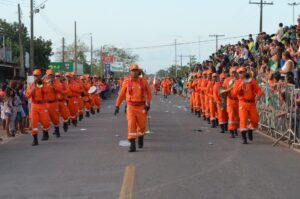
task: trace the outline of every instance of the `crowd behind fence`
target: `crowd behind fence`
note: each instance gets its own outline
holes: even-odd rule
[[[284,141],[293,146],[299,146],[300,140],[299,109],[298,103],[300,95],[300,89],[295,89],[295,85],[281,85],[277,88],[266,84],[260,84],[264,94],[261,99],[258,101],[257,106],[260,118],[260,123],[259,130],[264,133],[278,140],[273,144],[276,145],[280,141]]]

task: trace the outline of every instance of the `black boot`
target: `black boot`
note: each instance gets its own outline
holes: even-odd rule
[[[198,111],[195,111],[195,115],[198,115]]]
[[[139,138],[138,136],[138,146],[139,148],[143,148],[144,142],[144,136],[140,136]]]
[[[207,118],[208,125],[209,124],[211,124],[210,119],[211,118]]]
[[[129,152],[136,152],[136,139],[131,139],[129,140],[130,144]]]
[[[238,136],[238,131],[236,129],[234,132],[235,136]]]
[[[93,108],[92,107],[90,111],[94,116],[95,112]]]
[[[191,113],[194,113],[194,111],[195,110],[191,109]]]
[[[216,126],[219,126],[219,123],[217,118],[216,121]]]
[[[83,119],[83,114],[80,114],[79,117],[79,121],[82,121]]]
[[[36,146],[39,145],[38,140],[38,135],[33,135],[33,139],[32,146]]]
[[[64,132],[67,132],[68,130],[68,123],[64,122],[63,126]]]
[[[72,122],[73,126],[75,126],[76,128],[77,124],[77,119],[73,119]]]
[[[89,118],[90,116],[90,112],[88,111],[86,111],[86,117]]]
[[[201,115],[201,112],[199,110],[198,112],[198,116],[200,119]]]
[[[97,113],[100,113],[100,108],[97,108]]]
[[[60,136],[60,132],[59,127],[55,127],[55,134],[58,139]]]
[[[253,141],[253,130],[248,130],[248,137],[250,141]]]
[[[71,119],[69,119],[68,124],[70,127],[71,123]]]
[[[228,123],[224,124],[225,126],[225,131],[228,131]]]
[[[225,125],[223,124],[220,125],[221,129],[221,132],[219,133],[225,133]]]
[[[243,131],[241,132],[243,141],[242,144],[248,144],[247,139],[247,131]]]
[[[48,131],[43,131],[43,135],[41,140],[44,141],[45,141],[49,140],[49,135]]]
[[[216,120],[214,118],[211,122],[212,126],[211,124],[211,128],[216,128]]]
[[[233,130],[230,131],[230,136],[231,138],[235,138],[235,134]]]

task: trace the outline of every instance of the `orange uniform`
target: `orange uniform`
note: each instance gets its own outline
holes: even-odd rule
[[[227,104],[228,122],[228,130],[231,131],[235,131],[238,129],[239,123],[239,119],[238,102],[239,104],[237,97],[233,94],[233,90],[231,90],[227,92]],[[229,78],[226,78],[222,86],[223,86],[224,89],[227,89],[229,85],[230,80],[232,80],[232,77],[227,77]]]
[[[193,102],[194,104],[193,91],[191,87],[192,83],[190,82],[189,81],[186,85],[186,89],[190,92],[190,100],[189,98],[190,105],[190,109],[192,113],[194,111],[193,106],[194,106]]]
[[[201,91],[201,96],[200,94],[201,104],[202,114],[205,118],[206,109],[206,105],[205,101],[206,97],[205,98],[206,94],[206,88],[208,83],[208,79],[205,77],[204,77],[201,82],[201,87],[200,85],[201,89],[200,87]]]
[[[28,87],[26,92],[26,96],[31,102],[31,120],[32,134],[33,136],[38,134],[38,123],[40,122],[44,131],[48,131],[50,126],[50,122],[49,115],[46,103],[46,98],[45,94],[48,88],[46,86],[44,82],[42,88],[38,88],[35,83],[31,83]]]
[[[196,111],[199,115],[200,116],[201,105],[200,94],[200,89],[199,85],[201,85],[201,80],[198,75],[198,78],[193,81],[192,86],[194,93],[194,111]]]
[[[58,79],[54,79],[52,83],[49,83],[49,80],[44,80],[44,86],[48,88],[44,93],[50,118],[52,122],[55,127],[59,127],[60,118],[59,107],[57,99],[57,93],[61,93],[62,91],[62,87],[60,82]]]
[[[211,81],[208,83],[207,92],[209,103],[209,113],[210,119],[211,121],[216,120],[216,115],[217,117],[216,112],[217,110],[216,103],[213,96],[213,88],[215,84],[215,82],[213,81]]]
[[[143,136],[146,128],[146,112],[145,108],[146,104],[151,104],[152,96],[150,88],[147,82],[144,78],[139,78],[135,80],[130,77],[124,80],[123,84],[116,102],[116,107],[119,107],[126,96],[127,110],[128,133],[128,140],[135,139],[139,136]]]
[[[255,80],[251,79],[252,80],[246,83],[241,80],[237,80],[237,81],[234,86],[233,91],[233,92],[237,97],[239,101],[239,107],[240,127],[240,131],[247,131],[248,129],[253,130],[257,128],[259,120],[259,118],[256,107],[256,103],[255,98],[258,97],[262,96],[262,91]],[[248,120],[250,121],[250,125],[248,127]]]
[[[68,106],[70,113],[70,117],[75,124],[77,120],[78,108],[78,96],[80,95],[80,91],[81,87],[80,86],[76,80],[71,80],[68,85],[69,87],[68,92],[69,90],[68,97]]]
[[[60,114],[66,124],[70,118],[70,113],[67,105],[68,89],[68,85],[67,81],[63,81],[62,83],[61,81],[61,88],[62,86],[61,92],[57,92],[57,97],[59,109]]]
[[[162,81],[161,85],[163,93],[164,96],[166,97],[170,94],[171,90],[170,92],[171,85],[171,81],[168,79],[166,79]]]
[[[217,115],[218,121],[222,131],[221,132],[221,133],[225,133],[226,129],[226,126],[228,122],[228,117],[226,109],[226,97],[224,96],[220,96],[220,90],[222,87],[222,83],[220,82],[216,82],[213,89],[213,96],[215,101],[217,105]]]

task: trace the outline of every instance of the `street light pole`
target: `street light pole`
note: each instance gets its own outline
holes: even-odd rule
[[[175,38],[175,75],[177,78],[177,41]]]
[[[74,56],[75,68],[75,72],[77,75],[77,24],[75,20],[74,27],[75,31],[74,29],[75,34],[74,49]]]
[[[30,72],[34,71],[33,70],[34,64],[34,4],[33,0],[30,0],[30,18],[31,30],[30,47]]]
[[[91,67],[90,71],[93,75],[94,74],[93,59],[93,40],[92,33],[90,33],[91,39],[90,37],[91,41],[91,52],[89,53],[91,53],[90,57],[91,55],[91,59],[90,63]]]
[[[293,25],[295,25],[295,6],[296,6],[300,5],[300,3],[292,2],[294,3],[288,3],[289,6],[292,6],[293,12]]]

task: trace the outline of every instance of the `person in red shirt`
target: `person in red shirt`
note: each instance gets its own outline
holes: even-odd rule
[[[146,120],[147,112],[149,111],[152,98],[151,90],[147,81],[145,78],[139,78],[140,69],[137,64],[132,64],[130,67],[130,77],[125,80],[124,81],[118,97],[116,101],[115,115],[119,113],[119,107],[124,99],[126,98],[127,108],[128,135],[128,139],[130,142],[130,147],[129,152],[136,152],[136,145],[135,141],[138,136],[138,144],[139,148],[143,148],[144,140],[144,133],[145,133],[147,118]]]
[[[238,72],[240,80],[239,78],[235,84],[233,90],[233,94],[238,97],[239,105],[240,128],[243,140],[243,144],[247,144],[247,134],[250,141],[254,140],[253,139],[253,130],[255,130],[258,126],[259,120],[259,116],[257,112],[256,106],[256,102],[262,95],[262,91],[255,80],[251,77],[249,73],[247,73],[247,69],[244,67],[240,67],[237,72]],[[250,124],[248,126],[248,120]]]

